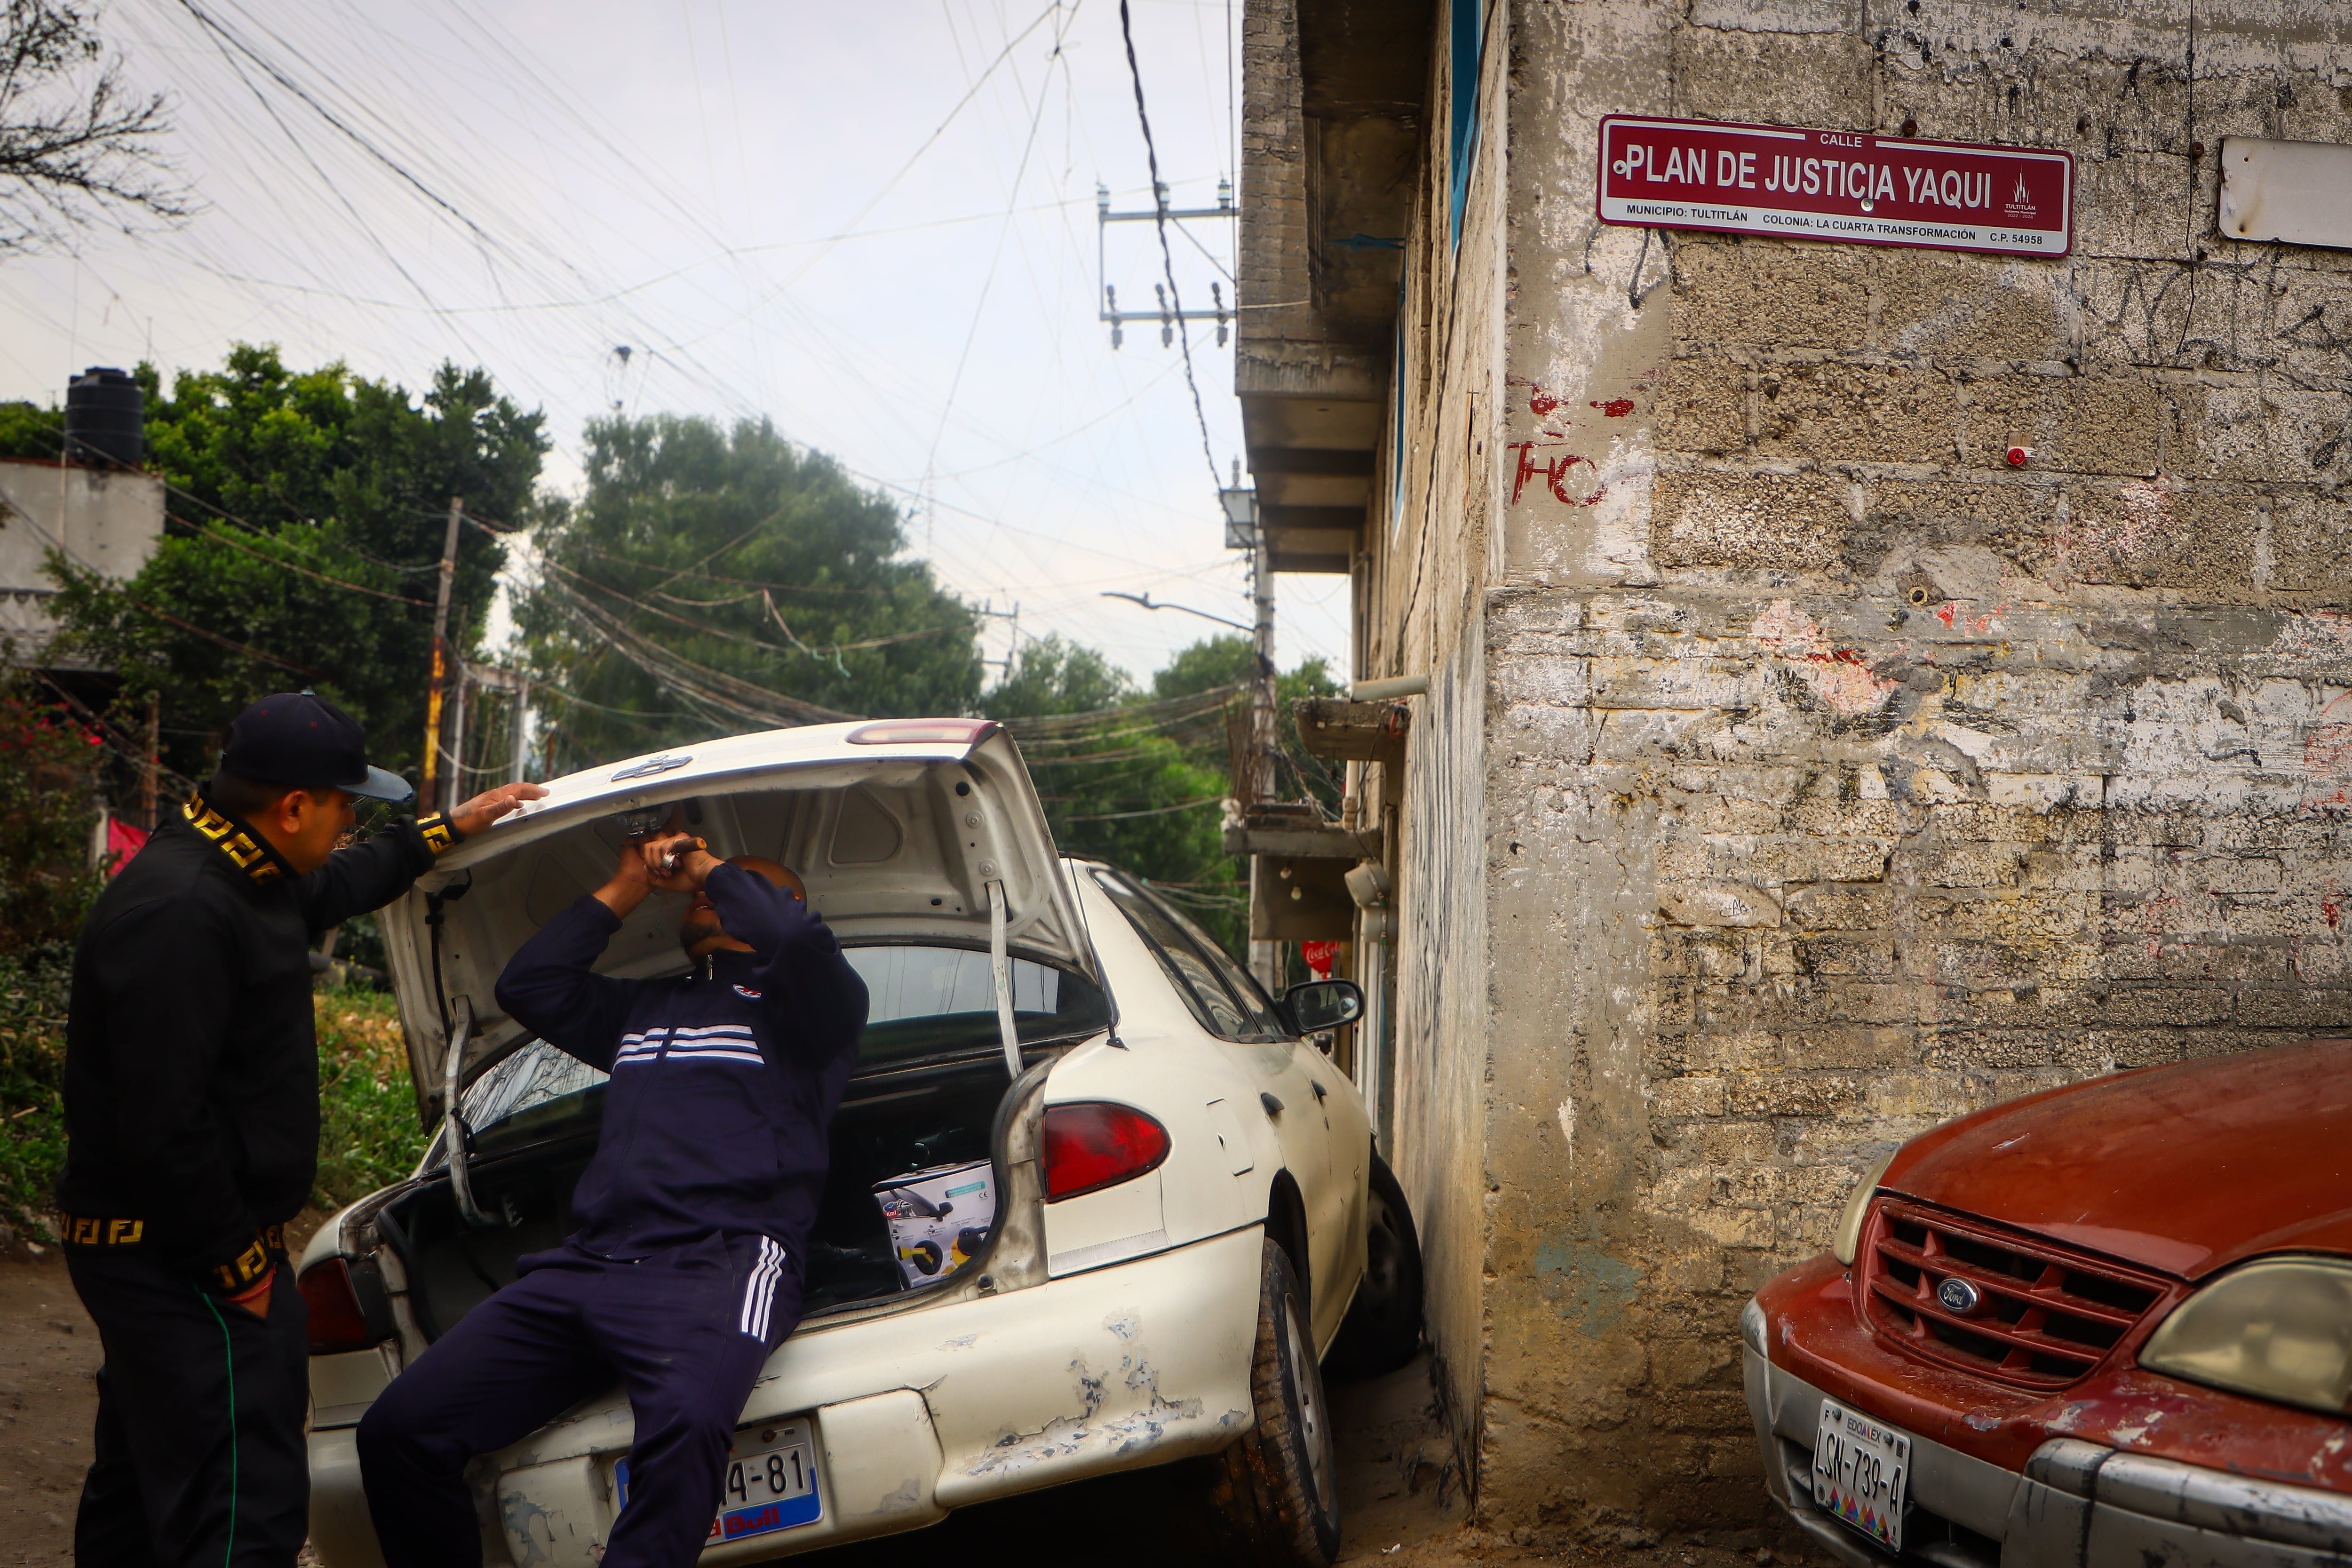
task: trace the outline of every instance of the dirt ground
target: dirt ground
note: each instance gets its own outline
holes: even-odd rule
[[[1340,1563],[1391,1568],[1448,1568],[1543,1563],[1597,1568],[1822,1568],[1799,1556],[1692,1540],[1601,1554],[1544,1552],[1469,1528],[1445,1468],[1446,1452],[1429,1417],[1426,1366],[1419,1362],[1387,1378],[1333,1388],[1345,1529]],[[99,1342],[54,1248],[32,1259],[0,1260],[0,1568],[70,1562],[74,1509],[89,1453]],[[945,1560],[971,1568],[997,1562],[1098,1561],[1113,1548],[1126,1568],[1199,1563],[1213,1554],[1187,1476],[1171,1468],[1116,1477],[963,1510],[934,1528],[809,1557],[832,1568],[881,1568]]]
[[[53,1563],[70,1558],[71,1525],[83,1472],[89,1461],[94,1375],[101,1359],[96,1332],[80,1306],[56,1252],[33,1262],[0,1262],[0,1565]]]

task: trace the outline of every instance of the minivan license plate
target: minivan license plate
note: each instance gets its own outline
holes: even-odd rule
[[[1910,1436],[1826,1399],[1822,1405],[1813,1464],[1813,1492],[1816,1504],[1853,1529],[1898,1553],[1902,1548],[1902,1520],[1909,1476]]]
[[[808,1421],[796,1420],[741,1430],[722,1470],[720,1504],[704,1542],[706,1547],[814,1523],[822,1517],[821,1495]],[[625,1458],[615,1466],[614,1477],[621,1507],[626,1508],[629,1495],[629,1465]]]

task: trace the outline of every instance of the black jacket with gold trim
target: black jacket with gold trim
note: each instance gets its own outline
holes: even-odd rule
[[[299,877],[253,829],[194,798],[168,819],[97,899],[79,941],[72,980],[63,1087],[68,1151],[56,1195],[66,1216],[139,1222],[113,1227],[220,1292],[234,1291],[268,1266],[256,1237],[296,1215],[314,1182],[320,1120],[310,950],[325,929],[398,898],[458,837],[439,814],[391,826]]]

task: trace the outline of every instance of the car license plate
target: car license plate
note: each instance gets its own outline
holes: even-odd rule
[[[722,1472],[719,1504],[704,1544],[708,1546],[811,1524],[822,1517],[821,1491],[808,1421],[802,1419],[740,1430]],[[616,1464],[614,1477],[621,1507],[627,1507],[630,1468],[625,1458]]]
[[[1902,1548],[1902,1521],[1909,1471],[1910,1436],[1826,1399],[1822,1405],[1813,1464],[1813,1494],[1817,1506],[1898,1554]]]

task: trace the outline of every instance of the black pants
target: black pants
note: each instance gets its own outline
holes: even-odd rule
[[[289,1266],[279,1263],[267,1320],[206,1295],[189,1275],[163,1265],[142,1248],[66,1248],[68,1271],[81,1301],[99,1329],[103,1351],[92,1465],[87,1476],[76,1524],[75,1554],[79,1568],[289,1568],[307,1538],[310,1484],[304,1426],[307,1405],[307,1311]]]
[[[724,1459],[759,1368],[798,1322],[802,1286],[798,1264],[764,1236],[711,1237],[633,1262],[608,1261],[567,1246],[520,1260],[520,1277],[465,1316],[384,1391],[362,1419],[356,1437],[370,1510],[388,1568],[478,1568],[481,1534],[462,1468],[473,1456],[507,1447],[619,1376],[635,1415],[627,1500],[601,1557],[604,1568],[684,1568],[697,1560],[719,1509]]]

